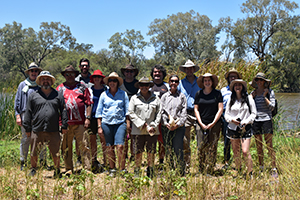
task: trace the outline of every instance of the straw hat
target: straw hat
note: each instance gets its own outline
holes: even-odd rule
[[[230,86],[229,86],[231,91],[233,91],[234,84],[237,83],[241,83],[244,87],[246,92],[247,90],[247,83],[241,79],[237,79],[233,80],[230,84]]]
[[[257,88],[258,87],[256,82],[255,79],[258,78],[265,80],[265,81],[267,85],[266,87],[268,87],[266,88],[270,87],[271,83],[271,80],[266,78],[266,75],[264,73],[261,72],[257,73],[257,75],[253,78],[252,82],[249,82],[249,83],[253,88]]]
[[[76,70],[75,69],[72,65],[68,65],[70,66],[67,66],[65,70],[60,73],[64,76],[65,73],[68,72],[73,72],[77,75],[75,75],[76,78],[79,74],[79,72],[80,71]]]
[[[103,80],[106,85],[108,84],[108,80],[111,78],[115,78],[119,81],[119,85],[120,87],[123,83],[123,79],[121,77],[120,78],[116,72],[112,72],[109,76],[105,77]]]
[[[56,80],[54,76],[51,75],[49,71],[41,71],[37,78],[36,77],[36,81],[37,85],[41,85],[40,82],[40,78],[42,77],[46,77],[44,76],[49,77],[52,79],[52,86]]]
[[[94,83],[93,77],[96,76],[101,76],[102,78],[106,78],[105,77],[102,72],[102,70],[101,72],[98,68],[98,70],[95,70],[91,76],[88,78],[90,78],[90,82],[93,83]]]
[[[195,67],[195,72],[194,73],[198,71],[199,71],[200,67],[196,65],[190,60],[188,58],[188,61],[184,64],[186,65],[182,65],[179,67],[180,71],[185,72],[185,68],[194,67]]]
[[[40,73],[43,69],[39,67],[38,66],[35,62],[32,62],[29,66],[27,70],[23,71],[26,72],[24,73],[28,75],[28,72],[32,69],[38,69]]]
[[[144,76],[145,77],[142,77],[139,81],[134,84],[135,87],[138,88],[139,88],[140,83],[149,83],[150,87],[153,87],[154,85],[155,84],[151,81],[150,80],[149,78]]]
[[[210,73],[206,73],[203,75],[199,76],[198,80],[197,78],[197,83],[199,87],[203,89],[204,88],[203,79],[203,78],[208,77],[212,77],[213,81],[213,83],[212,87],[215,88],[216,88],[216,87],[218,84],[218,78],[217,76]]]
[[[242,75],[234,68],[230,69],[226,74],[225,72],[225,79],[228,79],[229,74],[232,73],[236,73],[238,75],[238,79],[242,79]]]
[[[125,68],[121,68],[121,71],[124,76],[126,74],[124,74],[126,70],[133,70],[135,73],[134,77],[135,76],[137,76],[139,72],[139,70],[138,69],[133,66],[135,65],[129,64],[128,65],[127,64]]]

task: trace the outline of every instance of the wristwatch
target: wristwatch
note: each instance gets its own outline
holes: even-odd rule
[[[86,116],[86,120],[87,119],[91,120],[91,116]]]

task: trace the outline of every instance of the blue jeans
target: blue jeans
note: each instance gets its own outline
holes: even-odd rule
[[[106,143],[106,146],[120,145],[124,145],[125,138],[126,132],[126,122],[123,122],[123,123],[111,125],[103,123],[102,123],[101,127],[102,126],[103,131]]]
[[[184,170],[185,164],[183,156],[183,141],[185,134],[185,127],[180,127],[173,131],[170,131],[167,127],[163,126],[162,127],[162,133],[163,139],[165,146],[166,153],[169,163],[174,170],[175,168],[173,164],[174,164],[174,159],[176,155],[176,160],[177,166],[179,166],[180,173],[183,174],[184,174]]]

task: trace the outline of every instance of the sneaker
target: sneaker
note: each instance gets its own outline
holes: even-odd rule
[[[277,168],[273,168],[271,171],[271,177],[275,179],[279,178],[278,177],[278,175]]]
[[[115,176],[117,172],[117,170],[115,169],[110,169],[109,172],[108,176],[113,177],[111,178],[115,177]]]
[[[54,170],[53,178],[62,178],[62,174],[60,173],[60,169],[59,168]]]
[[[100,161],[94,160],[92,163],[91,171],[94,173],[100,173],[104,171],[104,167],[98,162]]]
[[[26,166],[25,161],[21,161],[20,170],[23,171],[24,170]]]
[[[35,176],[36,172],[36,169],[34,168],[32,168],[29,173],[28,176],[32,176],[31,177]]]
[[[229,164],[227,163],[225,163],[223,167],[221,169],[226,171],[227,170],[229,169]]]

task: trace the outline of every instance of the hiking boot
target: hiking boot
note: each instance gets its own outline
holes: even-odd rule
[[[134,178],[138,178],[141,177],[141,169],[137,167],[134,169]]]
[[[48,167],[46,160],[40,159],[40,162],[39,160],[41,168],[45,169],[49,171],[53,170],[49,165]]]
[[[77,159],[75,166],[78,167],[82,165],[81,156],[78,156]]]
[[[62,175],[59,168],[54,170],[53,178],[62,178]]]
[[[31,177],[35,176],[36,172],[36,169],[34,168],[32,168],[29,173],[28,176],[32,176]]]
[[[154,176],[154,171],[153,167],[148,166],[147,169],[147,176],[152,179]]]
[[[100,173],[104,171],[104,167],[98,162],[100,161],[95,160],[93,162],[92,160],[92,164],[91,171],[94,173]]]
[[[26,166],[25,161],[21,161],[20,170],[23,171],[24,170]]]

